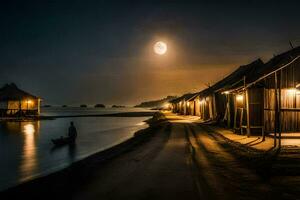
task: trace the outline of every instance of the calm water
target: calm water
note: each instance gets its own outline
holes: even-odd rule
[[[54,120],[47,120],[28,122],[0,122],[0,190],[7,188],[40,175],[43,175],[65,167],[77,160],[81,159],[98,151],[105,149],[123,141],[133,136],[133,133],[148,126],[142,122],[150,117],[133,117],[129,118],[123,117],[118,118],[110,117],[85,117],[81,118],[62,118]],[[42,111],[42,115],[86,114],[111,113],[134,111],[143,111],[140,109],[100,109],[60,108],[49,108]],[[51,142],[51,139],[67,134],[68,125],[70,121],[74,121],[78,131],[78,138],[74,148],[67,146],[58,148],[54,148]]]

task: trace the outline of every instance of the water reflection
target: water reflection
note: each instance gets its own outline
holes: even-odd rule
[[[146,117],[142,118],[123,118],[116,120],[116,118],[65,118],[54,120],[32,121],[23,122],[9,121],[0,122],[0,191],[15,184],[25,181],[37,176],[47,174],[58,170],[68,166],[75,161],[86,157],[92,154],[117,144],[133,136],[134,132],[139,130],[145,126],[136,125],[148,118]],[[52,144],[51,139],[60,137],[66,135],[70,121],[75,121],[79,135],[74,146],[67,145],[57,148]]]
[[[35,122],[22,122],[20,123],[21,127],[20,126],[22,135],[23,133],[24,139],[23,149],[22,153],[20,167],[20,179],[21,181],[25,179],[25,177],[29,178],[32,173],[36,170],[37,166],[37,158],[36,137],[39,131],[40,124],[39,120]]]

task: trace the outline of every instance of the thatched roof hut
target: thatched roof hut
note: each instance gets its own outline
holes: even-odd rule
[[[10,84],[6,84],[1,88],[0,89],[0,114],[2,117],[11,116],[21,116],[34,115],[38,115],[40,112],[40,98],[36,96],[22,90],[17,87],[16,84],[12,83]]]
[[[0,101],[16,100],[33,99],[38,99],[38,97],[31,94],[20,89],[15,85],[17,84],[12,83],[10,84],[6,84],[1,88],[0,89]]]

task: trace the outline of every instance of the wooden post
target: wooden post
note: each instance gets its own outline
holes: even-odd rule
[[[38,111],[38,115],[40,115],[40,105],[41,99],[39,97],[38,102],[38,106],[37,104],[38,108],[37,106]]]
[[[265,99],[266,101],[265,96],[265,85],[267,84],[264,84],[263,93],[263,97],[262,112],[262,141],[265,141]],[[265,82],[265,79],[264,80]]]
[[[216,95],[214,92],[213,94],[212,100],[213,104],[213,119],[216,119],[218,114],[217,112],[216,101]]]
[[[274,92],[275,96],[275,117],[274,132],[274,147],[278,146],[277,145],[277,135],[278,119],[278,100],[277,85],[277,74],[275,71],[274,78],[274,90],[275,94]]]
[[[231,120],[230,109],[230,105],[229,101],[230,101],[229,95],[226,97],[228,97],[227,100],[227,112],[228,110],[227,115],[227,124],[228,128],[230,128]]]
[[[278,130],[279,140],[278,145],[279,143],[279,149],[281,146],[281,90],[282,86],[281,85],[281,74],[282,74],[280,70],[280,72],[278,82],[278,87],[279,85],[278,92]]]
[[[234,117],[234,130],[236,130],[237,126],[236,119],[237,121],[237,105],[236,98],[234,98],[234,106],[235,110]]]
[[[250,137],[250,116],[249,101],[249,91],[247,88],[245,92],[246,94],[246,108],[247,120],[246,118],[247,122],[247,137]],[[246,76],[244,76],[244,88],[246,85]]]
[[[240,124],[241,135],[243,135],[243,126],[242,128],[243,124],[243,114],[244,110],[245,109],[241,108],[240,122]]]

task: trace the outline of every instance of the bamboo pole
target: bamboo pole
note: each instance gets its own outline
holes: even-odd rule
[[[230,99],[228,94],[227,105],[227,111],[228,109],[227,116],[227,125],[229,129],[230,127],[231,121],[230,106]]]
[[[281,97],[282,79],[281,74],[282,76],[282,70],[278,71],[280,72],[279,76],[278,85],[279,85],[278,92],[279,93],[278,98],[278,126],[279,142],[279,149],[281,146],[281,126],[282,128],[281,123],[281,110],[282,112],[281,107]]]
[[[250,116],[249,101],[249,91],[247,88],[245,92],[246,94],[246,111],[247,119],[246,117],[247,123],[247,137],[250,137]],[[244,87],[246,87],[246,76],[244,76]]]
[[[262,141],[265,141],[265,109],[264,111],[265,107],[265,87],[264,85],[263,91],[263,103],[262,107],[263,105],[262,110]],[[267,84],[263,84],[265,85]]]
[[[278,146],[277,145],[277,135],[278,119],[278,100],[277,85],[277,71],[275,71],[274,76],[274,90],[275,94],[274,92],[275,96],[275,117],[274,132],[274,147]]]
[[[234,115],[234,130],[238,129],[237,128],[237,122],[236,124],[237,116],[237,105],[236,98],[234,98],[234,106],[235,110]]]

